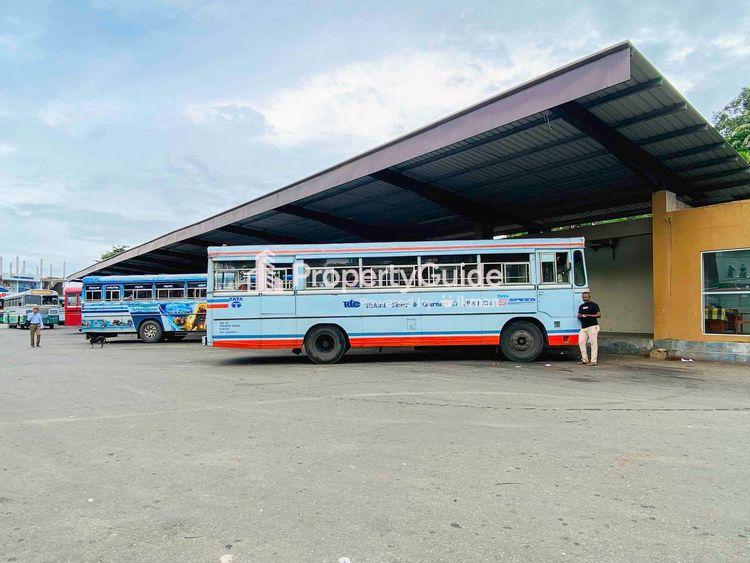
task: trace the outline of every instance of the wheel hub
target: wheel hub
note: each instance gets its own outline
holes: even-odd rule
[[[533,342],[533,338],[531,334],[524,330],[520,330],[515,332],[514,332],[510,340],[513,348],[520,351],[524,351],[530,348]]]

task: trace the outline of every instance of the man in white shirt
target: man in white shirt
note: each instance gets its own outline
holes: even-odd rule
[[[43,321],[42,316],[40,313],[39,307],[35,306],[31,312],[27,316],[27,321],[29,325],[29,330],[31,347],[40,347],[41,333],[43,326]]]

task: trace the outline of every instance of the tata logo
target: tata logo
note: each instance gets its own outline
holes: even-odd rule
[[[234,298],[230,298],[230,306],[233,308],[240,308],[242,304],[242,297],[232,297]]]
[[[343,304],[345,308],[357,308],[361,306],[361,303],[356,300],[353,299],[345,301],[344,300]]]

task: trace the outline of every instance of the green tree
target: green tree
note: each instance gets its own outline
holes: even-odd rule
[[[129,248],[127,245],[113,245],[112,249],[104,253],[100,256],[100,260],[106,260],[115,256],[123,252]]]
[[[714,114],[714,124],[717,129],[732,147],[748,161],[750,162],[750,87],[745,87],[738,96],[728,103],[723,110]]]

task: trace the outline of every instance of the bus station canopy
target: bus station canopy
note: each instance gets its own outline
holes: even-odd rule
[[[206,250],[209,246],[486,238],[501,234],[546,232],[555,227],[650,213],[652,192],[667,189],[694,207],[750,197],[750,167],[630,42],[623,42],[532,80],[316,174],[227,211],[169,233],[70,275],[69,280],[87,275],[206,272]]]

